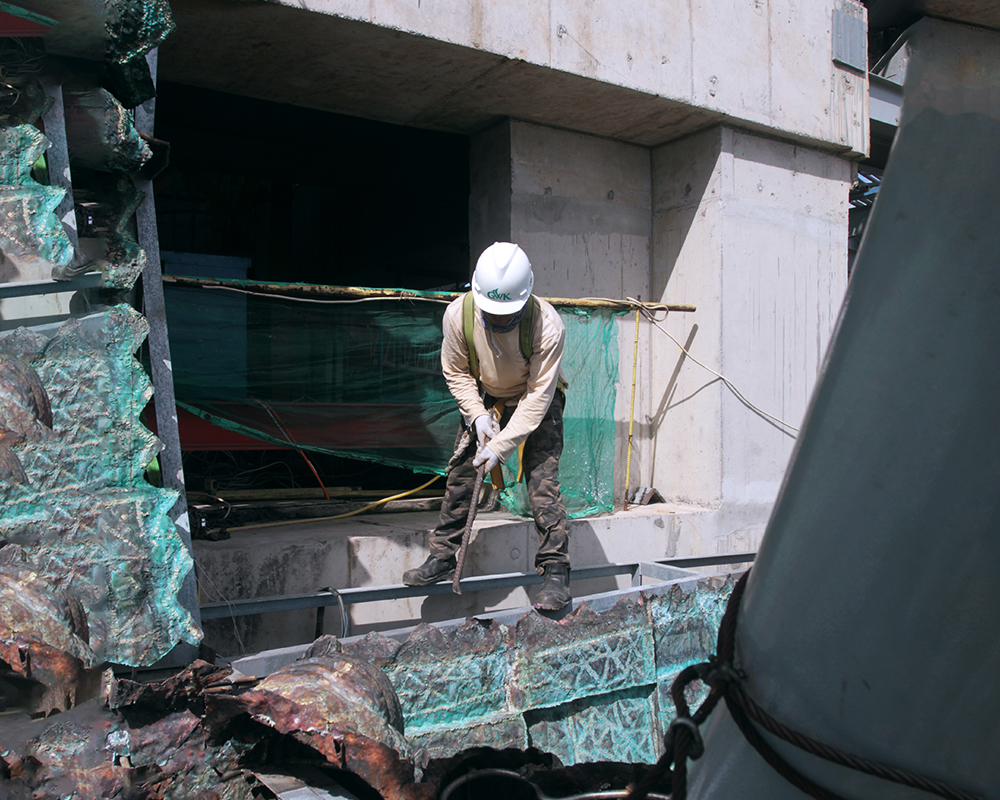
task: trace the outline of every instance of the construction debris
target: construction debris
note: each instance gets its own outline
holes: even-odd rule
[[[53,585],[74,593],[86,611],[91,649],[99,660],[127,666],[153,665],[182,640],[196,645],[202,633],[176,596],[193,562],[167,513],[177,495],[144,482],[144,469],[161,447],[155,437],[139,423],[138,416],[151,395],[149,379],[133,355],[145,335],[146,324],[136,311],[124,306],[64,325],[51,337],[20,330],[0,339],[0,352],[8,362],[30,365],[51,402],[51,429],[35,418],[39,413],[28,384],[18,380],[0,380],[0,423],[25,434],[15,451],[29,483],[0,485],[4,492],[0,540],[19,544],[37,572]]]
[[[65,711],[97,694],[101,673],[96,656],[89,646],[89,633],[84,609],[77,598],[54,585],[26,560],[17,546],[0,547],[0,707],[21,706],[36,715],[45,715],[53,711]]]
[[[451,630],[420,625],[403,643],[374,633],[348,644],[329,636],[318,639],[302,658],[260,679],[200,660],[160,682],[107,678],[101,698],[63,705],[64,713],[44,718],[16,717],[0,729],[0,792],[11,798],[95,800],[120,795],[143,800],[195,797],[222,800],[287,797],[310,789],[312,797],[337,796],[329,787],[340,786],[356,796],[401,800],[430,800],[443,794],[463,798],[502,786],[538,798],[602,791],[605,797],[621,796],[641,779],[660,753],[662,732],[673,711],[664,702],[670,680],[685,665],[704,659],[713,646],[715,628],[733,583],[712,581],[619,603],[601,615],[584,605],[557,622],[530,612],[515,625],[472,619]],[[45,642],[57,641],[84,666],[94,664],[68,599],[50,600]],[[54,682],[65,689],[65,673],[52,672]]]

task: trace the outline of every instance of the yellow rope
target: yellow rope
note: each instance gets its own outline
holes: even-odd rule
[[[356,510],[342,514],[332,516],[307,518],[268,523],[262,523],[229,528],[228,531],[243,530],[265,527],[274,527],[287,525],[336,520],[354,516],[391,501],[403,498],[427,487],[440,478],[440,475],[436,475],[425,483],[411,490],[382,499]]]
[[[630,485],[630,472],[632,445],[635,391],[636,385],[636,372],[639,331],[640,310],[637,306],[636,312],[635,333],[631,394],[628,439],[625,494],[623,510],[627,510],[628,506],[628,493]]]

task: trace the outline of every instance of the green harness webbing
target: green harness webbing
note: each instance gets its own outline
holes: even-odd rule
[[[474,344],[475,315],[476,310],[471,290],[463,296],[463,328],[468,350],[470,371],[475,379],[479,382],[479,363]],[[519,343],[522,354],[526,361],[530,361],[533,350],[531,339],[532,335],[534,313],[537,306],[537,299],[532,294],[519,324]]]
[[[476,321],[476,310],[472,293],[470,290],[463,296],[463,329],[467,346],[470,371],[478,384],[480,380],[479,363],[474,344],[474,333]],[[533,321],[538,303],[532,294],[519,324],[519,343],[521,352],[526,361],[529,361],[533,353],[532,340]],[[521,481],[523,474],[523,457],[524,441],[518,446],[518,461],[517,482]],[[491,477],[494,485],[503,490],[503,479],[498,465]],[[556,387],[565,395],[565,385],[560,378]]]

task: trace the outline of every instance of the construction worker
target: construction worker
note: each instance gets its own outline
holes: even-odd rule
[[[461,538],[467,522],[478,467],[485,465],[486,475],[509,458],[523,442],[520,462],[539,539],[534,566],[545,579],[534,605],[541,610],[560,610],[570,603],[567,518],[558,480],[558,465],[563,446],[563,416],[566,382],[560,366],[565,344],[565,327],[552,305],[532,295],[533,274],[528,257],[518,245],[501,241],[488,247],[478,259],[470,293],[452,302],[445,311],[443,325],[442,364],[445,379],[459,406],[465,429],[474,435],[449,472],[439,523],[430,536],[430,555],[422,565],[403,574],[403,583],[415,587],[453,579]],[[498,420],[490,415],[495,408]]]

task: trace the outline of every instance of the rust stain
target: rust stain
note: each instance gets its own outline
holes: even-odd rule
[[[76,597],[59,589],[24,558],[18,546],[8,545],[0,549],[0,675],[15,690],[7,695],[5,704],[21,707],[30,713],[43,716],[54,711],[64,711],[96,695],[100,684],[100,666],[89,644],[89,633],[84,609]]]

